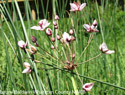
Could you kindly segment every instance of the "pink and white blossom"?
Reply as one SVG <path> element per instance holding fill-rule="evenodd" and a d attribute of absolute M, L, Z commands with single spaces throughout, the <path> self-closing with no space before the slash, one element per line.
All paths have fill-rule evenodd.
<path fill-rule="evenodd" d="M 32 69 L 31 71 L 30 64 L 28 62 L 24 62 L 25 69 L 21 72 L 24 73 L 31 73 Z"/>
<path fill-rule="evenodd" d="M 31 29 L 38 30 L 42 31 L 46 29 L 44 28 L 46 28 L 51 24 L 45 19 L 41 20 L 40 20 L 38 24 L 39 24 L 39 26 L 35 26 L 31 27 Z"/>
<path fill-rule="evenodd" d="M 115 51 L 113 50 L 109 50 L 106 44 L 106 43 L 103 42 L 100 46 L 99 48 L 101 52 L 102 50 L 102 53 L 109 54 L 115 53 Z"/>
<path fill-rule="evenodd" d="M 66 32 L 64 32 L 63 35 L 62 42 L 68 44 L 69 44 L 69 43 L 71 40 L 71 36 Z"/>
<path fill-rule="evenodd" d="M 94 83 L 85 83 L 83 86 L 83 90 L 87 91 L 87 92 L 91 91 L 92 87 L 93 87 Z"/>
<path fill-rule="evenodd" d="M 71 9 L 70 11 L 82 11 L 82 10 L 86 5 L 86 3 L 82 3 L 81 6 L 79 3 L 73 2 L 75 3 L 70 3 Z"/>
<path fill-rule="evenodd" d="M 26 49 L 24 48 L 28 45 L 22 40 L 21 40 L 19 41 L 18 42 L 18 46 L 22 49 Z"/>
<path fill-rule="evenodd" d="M 97 21 L 95 19 L 92 25 L 84 24 L 83 26 L 87 31 L 88 32 L 99 32 L 99 30 L 97 28 Z"/>
<path fill-rule="evenodd" d="M 52 34 L 52 30 L 49 28 L 46 29 L 46 34 L 49 36 L 53 35 Z"/>

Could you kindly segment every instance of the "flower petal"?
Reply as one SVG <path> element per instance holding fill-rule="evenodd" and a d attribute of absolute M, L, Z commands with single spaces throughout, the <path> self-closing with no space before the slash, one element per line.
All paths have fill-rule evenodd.
<path fill-rule="evenodd" d="M 30 28 L 36 30 L 41 30 L 41 27 L 39 26 L 34 26 Z"/>
<path fill-rule="evenodd" d="M 18 46 L 23 49 L 26 47 L 26 43 L 22 40 L 21 40 L 19 41 L 18 42 Z"/>
<path fill-rule="evenodd" d="M 104 53 L 106 54 L 111 54 L 116 52 L 113 50 L 109 50 Z"/>
<path fill-rule="evenodd" d="M 30 65 L 28 62 L 24 62 L 24 65 L 26 68 L 31 66 Z"/>
<path fill-rule="evenodd" d="M 97 26 L 97 22 L 98 21 L 94 20 L 92 25 Z"/>
<path fill-rule="evenodd" d="M 77 5 L 73 3 L 70 3 L 71 9 L 70 11 L 77 11 L 78 9 Z"/>
<path fill-rule="evenodd" d="M 106 44 L 106 43 L 103 42 L 100 46 L 99 49 L 103 52 L 105 52 L 109 50 Z"/>
<path fill-rule="evenodd" d="M 86 3 L 82 3 L 80 6 L 79 10 L 81 11 L 86 5 Z"/>
<path fill-rule="evenodd" d="M 84 24 L 83 26 L 89 33 L 91 30 L 91 26 L 87 24 Z"/>
<path fill-rule="evenodd" d="M 21 72 L 24 73 L 29 73 L 30 69 L 28 66 L 27 68 L 26 68 Z"/>

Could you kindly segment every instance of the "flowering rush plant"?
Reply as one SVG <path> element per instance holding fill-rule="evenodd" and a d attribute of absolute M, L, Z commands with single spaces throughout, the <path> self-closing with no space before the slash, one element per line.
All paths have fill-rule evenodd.
<path fill-rule="evenodd" d="M 86 32 L 90 34 L 90 36 L 87 44 L 84 49 L 79 56 L 78 54 L 77 56 L 77 50 L 76 48 L 78 43 L 77 42 L 78 38 L 77 37 L 78 29 L 72 28 L 67 31 L 64 31 L 60 30 L 59 25 L 59 23 L 60 19 L 58 15 L 55 15 L 53 22 L 54 23 L 50 23 L 47 19 L 40 20 L 37 25 L 31 27 L 32 30 L 35 30 L 39 32 L 44 32 L 47 38 L 48 38 L 49 46 L 45 46 L 46 48 L 50 47 L 49 48 L 52 53 L 51 53 L 41 46 L 37 40 L 37 39 L 39 39 L 34 36 L 31 37 L 32 43 L 32 44 L 27 43 L 27 41 L 25 42 L 22 40 L 19 41 L 18 44 L 21 49 L 25 51 L 26 54 L 30 53 L 30 55 L 31 55 L 29 59 L 30 59 L 35 63 L 44 63 L 38 59 L 35 58 L 35 56 L 37 56 L 45 60 L 50 60 L 50 58 L 55 62 L 50 63 L 49 66 L 58 68 L 59 69 L 68 71 L 72 72 L 76 72 L 76 74 L 82 85 L 83 90 L 87 92 L 91 91 L 91 90 L 94 85 L 94 83 L 84 83 L 81 79 L 77 70 L 78 66 L 81 64 L 86 63 L 102 55 L 103 54 L 111 54 L 116 52 L 113 50 L 109 50 L 105 42 L 103 41 L 101 45 L 98 47 L 100 51 L 100 54 L 99 54 L 88 60 L 87 60 L 84 62 L 79 63 L 79 59 L 81 58 L 85 51 L 88 47 L 93 38 L 94 33 L 95 33 L 99 32 L 98 27 L 97 29 L 98 23 L 96 19 L 91 23 L 93 24 L 83 24 L 83 27 Z M 71 8 L 70 12 L 77 12 L 77 28 L 78 26 L 78 12 L 83 11 L 86 6 L 86 2 L 81 4 L 77 2 L 73 2 L 75 3 L 70 3 Z M 30 65 L 30 62 L 24 62 L 24 67 L 26 68 L 22 71 L 23 75 L 24 73 L 28 73 L 29 74 L 34 72 L 32 65 Z M 40 54 L 40 50 L 45 54 Z M 52 25 L 53 27 L 53 28 L 49 26 Z"/>

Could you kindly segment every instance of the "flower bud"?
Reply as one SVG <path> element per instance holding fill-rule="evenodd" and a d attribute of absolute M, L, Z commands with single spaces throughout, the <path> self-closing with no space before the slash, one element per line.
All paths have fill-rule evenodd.
<path fill-rule="evenodd" d="M 37 40 L 33 35 L 31 38 L 31 39 L 34 44 Z"/>
<path fill-rule="evenodd" d="M 39 46 L 37 42 L 33 44 L 36 46 L 37 47 L 39 47 Z"/>
<path fill-rule="evenodd" d="M 55 21 L 53 21 L 53 25 L 56 26 L 57 26 L 57 22 Z"/>
<path fill-rule="evenodd" d="M 97 22 L 98 21 L 94 20 L 92 25 L 97 26 Z"/>
<path fill-rule="evenodd" d="M 62 38 L 58 35 L 56 36 L 57 40 L 60 40 Z"/>
<path fill-rule="evenodd" d="M 75 58 L 75 54 L 72 54 L 72 58 Z"/>
<path fill-rule="evenodd" d="M 72 29 L 70 29 L 69 34 L 72 35 L 74 34 L 72 33 L 74 33 Z"/>
<path fill-rule="evenodd" d="M 53 36 L 51 40 L 53 41 L 51 42 L 55 42 L 55 38 Z"/>
<path fill-rule="evenodd" d="M 26 49 L 24 48 L 28 45 L 22 40 L 21 40 L 19 41 L 18 42 L 18 46 L 22 49 Z"/>
<path fill-rule="evenodd" d="M 65 62 L 68 64 L 70 64 L 70 62 L 68 61 Z"/>
<path fill-rule="evenodd" d="M 54 48 L 54 46 L 52 44 L 51 47 L 52 51 Z"/>
<path fill-rule="evenodd" d="M 52 35 L 52 30 L 49 28 L 47 28 L 46 33 L 49 37 L 50 36 Z"/>
<path fill-rule="evenodd" d="M 35 54 L 37 51 L 36 47 L 35 47 L 31 45 L 29 45 L 31 49 L 31 51 L 27 49 L 31 54 Z"/>
<path fill-rule="evenodd" d="M 59 16 L 57 15 L 55 15 L 55 20 L 59 20 Z"/>
<path fill-rule="evenodd" d="M 55 29 L 59 29 L 58 28 L 57 24 L 56 26 L 54 26 Z"/>

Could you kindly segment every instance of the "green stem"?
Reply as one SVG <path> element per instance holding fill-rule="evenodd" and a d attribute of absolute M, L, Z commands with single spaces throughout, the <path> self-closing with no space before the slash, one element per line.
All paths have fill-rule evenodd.
<path fill-rule="evenodd" d="M 102 23 L 100 19 L 100 16 L 98 6 L 97 0 L 96 1 L 96 6 L 98 14 L 98 16 L 100 24 L 101 33 L 103 42 L 104 42 L 104 36 L 102 28 Z"/>

